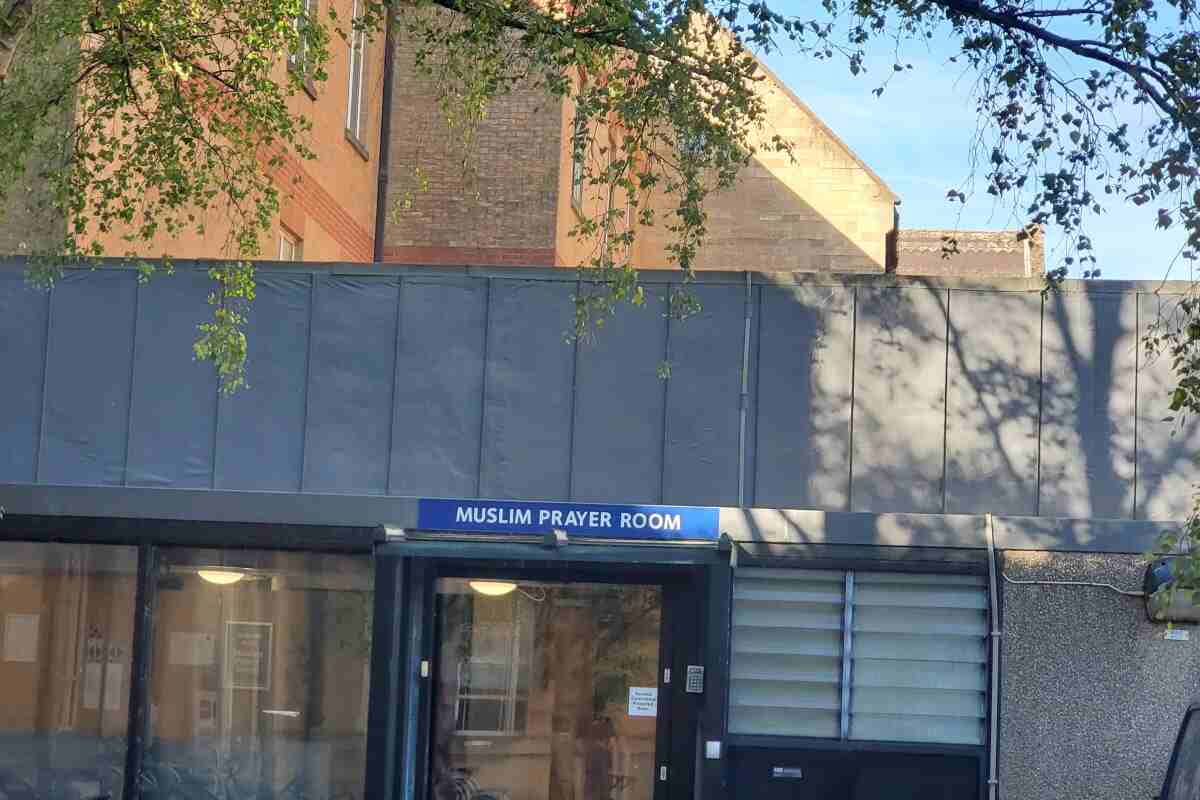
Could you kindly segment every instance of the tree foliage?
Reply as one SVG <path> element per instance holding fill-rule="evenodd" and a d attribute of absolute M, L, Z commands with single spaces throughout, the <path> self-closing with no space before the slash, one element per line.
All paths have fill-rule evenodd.
<path fill-rule="evenodd" d="M 17 201 L 35 203 L 41 219 L 62 219 L 61 234 L 32 260 L 35 281 L 52 283 L 61 260 L 104 255 L 94 235 L 109 234 L 127 243 L 129 254 L 145 250 L 146 243 L 190 232 L 202 234 L 217 219 L 229 261 L 212 268 L 214 319 L 200 328 L 195 354 L 215 364 L 227 389 L 243 383 L 245 342 L 242 326 L 253 291 L 253 269 L 247 260 L 258 254 L 262 236 L 273 227 L 282 189 L 272 177 L 286 153 L 302 159 L 314 156 L 307 143 L 311 123 L 288 104 L 308 83 L 324 81 L 331 34 L 340 30 L 337 18 L 305 19 L 303 0 L 255 0 L 246 3 L 200 0 L 10 0 L 0 19 L 0 164 L 0 199 L 17 194 Z M 149 261 L 139 261 L 144 278 L 157 267 Z M 379 24 L 367 15 L 360 24 Z"/>

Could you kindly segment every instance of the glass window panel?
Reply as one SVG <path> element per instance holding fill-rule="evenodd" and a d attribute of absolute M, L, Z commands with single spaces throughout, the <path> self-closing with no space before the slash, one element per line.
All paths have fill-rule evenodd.
<path fill-rule="evenodd" d="M 445 577 L 437 582 L 438 653 L 431 777 L 433 800 L 570 800 L 575 797 L 602 800 L 648 800 L 653 796 L 656 717 L 653 702 L 631 714 L 630 695 L 657 697 L 661 619 L 661 590 L 658 586 L 510 581 L 478 581 Z"/>
<path fill-rule="evenodd" d="M 129 684 L 137 568 L 136 548 L 74 544 L 0 542 L 0 784 L 6 797 L 38 797 L 50 800 L 121 796 L 127 735 Z"/>
<path fill-rule="evenodd" d="M 146 763 L 160 785 L 180 795 L 238 800 L 271 796 L 363 798 L 368 680 L 373 589 L 370 558 L 312 553 L 164 548 L 161 552 L 150 693 L 152 732 Z"/>
<path fill-rule="evenodd" d="M 984 577 L 970 576 L 857 572 L 855 576 L 849 739 L 966 744 L 982 744 L 985 735 L 987 676 L 987 586 Z"/>
<path fill-rule="evenodd" d="M 738 568 L 734 586 L 729 731 L 736 733 L 805 736 L 834 738 L 839 736 L 843 646 L 844 578 L 843 572 L 780 569 Z"/>
<path fill-rule="evenodd" d="M 363 85 L 364 51 L 365 45 L 365 31 L 350 31 L 349 60 L 348 96 L 346 128 L 357 139 L 361 134 L 361 108 Z M 359 14 L 358 0 L 354 1 L 351 17 L 352 22 L 357 21 Z"/>

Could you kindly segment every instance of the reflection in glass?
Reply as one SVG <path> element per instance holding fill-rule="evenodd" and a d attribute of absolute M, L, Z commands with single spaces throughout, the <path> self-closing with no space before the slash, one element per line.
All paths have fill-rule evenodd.
<path fill-rule="evenodd" d="M 363 796 L 373 577 L 369 558 L 308 553 L 166 549 L 161 550 L 150 694 L 152 735 L 146 763 L 162 800 L 266 800 L 276 798 L 354 800 Z"/>
<path fill-rule="evenodd" d="M 1174 757 L 1175 761 L 1168 793 L 1164 796 L 1164 800 L 1200 800 L 1200 711 L 1195 711 L 1185 717 L 1185 727 L 1179 734 Z"/>
<path fill-rule="evenodd" d="M 431 778 L 434 800 L 648 800 L 652 797 L 661 616 L 661 589 L 655 586 L 475 580 L 442 577 L 437 583 L 438 657 Z M 513 587 L 503 593 L 493 590 L 498 585 Z"/>
<path fill-rule="evenodd" d="M 135 548 L 76 544 L 0 542 L 0 797 L 13 800 L 84 800 L 121 797 L 125 756 L 137 558 Z"/>

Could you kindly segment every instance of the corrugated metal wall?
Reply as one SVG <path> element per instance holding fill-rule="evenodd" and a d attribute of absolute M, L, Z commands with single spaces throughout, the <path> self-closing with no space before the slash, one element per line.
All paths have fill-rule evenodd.
<path fill-rule="evenodd" d="M 18 263 L 0 266 L 0 483 L 139 486 L 737 505 L 744 285 L 738 276 L 704 276 L 695 288 L 705 310 L 684 322 L 665 319 L 660 290 L 644 308 L 623 308 L 593 342 L 569 342 L 575 273 L 540 270 L 479 273 L 458 270 L 336 274 L 325 268 L 263 268 L 250 324 L 249 390 L 220 397 L 210 368 L 190 359 L 196 323 L 206 317 L 206 276 L 181 264 L 175 275 L 140 284 L 129 270 L 70 271 L 49 295 L 26 287 Z M 844 510 L 1172 519 L 1186 514 L 1197 475 L 1192 460 L 1200 433 L 1163 422 L 1170 365 L 1146 362 L 1138 343 L 1168 298 L 1098 285 L 1055 294 L 864 282 L 824 285 L 817 281 L 753 286 L 745 490 L 748 505 Z M 670 381 L 655 374 L 664 359 L 672 365 Z"/>

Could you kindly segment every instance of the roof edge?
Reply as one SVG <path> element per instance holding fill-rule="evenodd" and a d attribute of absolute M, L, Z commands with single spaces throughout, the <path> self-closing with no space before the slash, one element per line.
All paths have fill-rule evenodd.
<path fill-rule="evenodd" d="M 695 284 L 745 284 L 747 273 L 755 284 L 782 287 L 815 286 L 879 288 L 945 289 L 1026 292 L 1045 290 L 1048 285 L 1044 276 L 1021 278 L 898 275 L 894 273 L 851 273 L 745 270 L 697 270 L 691 282 Z M 253 264 L 262 275 L 285 274 L 299 275 L 324 274 L 349 277 L 488 278 L 516 280 L 572 282 L 587 278 L 585 269 L 537 266 L 522 267 L 460 266 L 356 262 L 295 262 L 261 261 Z M 1067 279 L 1055 291 L 1066 293 L 1129 293 L 1175 295 L 1189 294 L 1196 290 L 1196 283 L 1179 280 L 1148 280 Z M 665 266 L 638 270 L 641 281 L 650 285 L 679 283 L 684 277 L 678 267 Z M 135 271 L 136 267 L 126 259 L 112 258 L 64 269 L 69 273 L 92 271 Z M 206 270 L 221 260 L 179 260 L 173 262 L 174 270 Z M 0 273 L 18 274 L 28 259 L 24 257 L 0 258 Z"/>
<path fill-rule="evenodd" d="M 788 84 L 778 77 L 776 73 L 768 67 L 760 55 L 747 49 L 746 52 L 752 56 L 760 69 L 768 79 L 772 81 L 794 104 L 810 116 L 821 131 L 826 135 L 837 145 L 887 193 L 894 202 L 901 199 L 872 167 L 856 154 L 842 138 L 828 126 L 820 116 L 792 90 Z"/>

